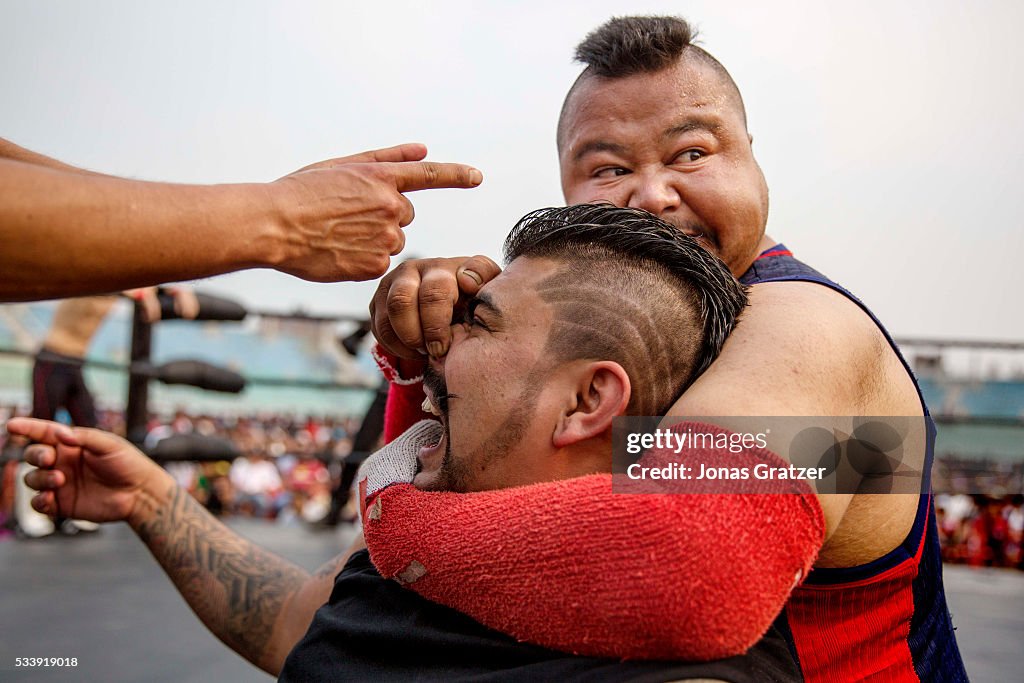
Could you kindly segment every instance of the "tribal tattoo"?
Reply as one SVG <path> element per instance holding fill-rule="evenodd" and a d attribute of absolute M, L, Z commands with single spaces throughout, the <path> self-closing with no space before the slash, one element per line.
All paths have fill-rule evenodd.
<path fill-rule="evenodd" d="M 284 604 L 310 577 L 308 572 L 243 538 L 218 521 L 183 489 L 175 484 L 168 493 L 169 502 L 154 509 L 151 518 L 137 525 L 136 531 L 203 623 L 228 646 L 258 666 L 266 666 L 267 648 L 276 620 Z"/>

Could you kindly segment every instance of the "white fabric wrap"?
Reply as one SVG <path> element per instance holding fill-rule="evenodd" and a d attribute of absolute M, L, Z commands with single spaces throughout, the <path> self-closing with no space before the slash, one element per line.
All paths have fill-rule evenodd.
<path fill-rule="evenodd" d="M 438 444 L 443 434 L 443 426 L 436 420 L 423 420 L 413 425 L 401 435 L 366 459 L 360 468 L 356 481 L 367 480 L 365 495 L 369 496 L 394 483 L 411 483 L 416 473 L 418 465 L 417 457 L 422 447 Z"/>

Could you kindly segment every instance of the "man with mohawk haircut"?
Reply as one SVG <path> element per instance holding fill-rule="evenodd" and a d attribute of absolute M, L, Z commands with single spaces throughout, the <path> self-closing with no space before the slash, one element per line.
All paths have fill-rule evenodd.
<path fill-rule="evenodd" d="M 570 611 L 577 623 L 620 624 L 656 615 L 681 629 L 691 641 L 630 642 L 630 656 L 717 656 L 744 651 L 779 615 L 806 678 L 811 681 L 896 680 L 967 680 L 945 598 L 929 476 L 935 429 L 911 369 L 877 318 L 847 290 L 795 258 L 788 248 L 767 235 L 768 187 L 754 154 L 741 92 L 722 64 L 695 42 L 696 32 L 681 18 L 636 16 L 611 19 L 578 45 L 575 57 L 586 66 L 565 98 L 556 130 L 563 193 L 568 203 L 604 201 L 651 212 L 690 235 L 723 260 L 740 281 L 750 286 L 750 306 L 717 360 L 669 408 L 667 416 L 905 416 L 922 425 L 923 436 L 904 445 L 925 466 L 923 492 L 881 495 L 857 490 L 815 496 L 827 526 L 821 544 L 806 550 L 815 570 L 793 578 L 751 530 L 757 527 L 729 496 L 705 497 L 703 507 L 684 494 L 655 506 L 647 496 L 621 496 L 588 484 L 537 490 L 528 502 L 509 491 L 490 491 L 486 508 L 475 505 L 475 495 L 430 494 L 402 485 L 385 488 L 372 502 L 385 512 L 365 525 L 372 559 L 385 576 L 394 576 L 415 561 L 422 576 L 407 587 L 520 638 L 574 651 L 600 651 L 614 641 L 555 619 Z M 449 351 L 451 310 L 501 271 L 490 258 L 478 256 L 405 262 L 382 280 L 370 311 L 386 374 L 394 379 L 384 436 L 393 438 L 422 416 L 417 382 L 426 355 L 440 359 Z M 507 529 L 530 527 L 530 555 L 508 552 Z M 747 575 L 735 573 L 738 559 L 757 559 Z M 543 582 L 520 579 L 543 571 Z M 716 524 L 722 517 L 732 520 L 727 530 Z"/>

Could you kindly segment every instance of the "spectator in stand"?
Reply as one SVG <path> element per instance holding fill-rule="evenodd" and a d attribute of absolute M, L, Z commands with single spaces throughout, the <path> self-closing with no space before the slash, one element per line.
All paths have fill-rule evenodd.
<path fill-rule="evenodd" d="M 1005 511 L 1007 519 L 1009 534 L 1009 538 L 1006 548 L 1006 555 L 1009 566 L 1013 566 L 1024 570 L 1024 495 L 1018 494 L 1013 496 Z"/>
<path fill-rule="evenodd" d="M 937 515 L 943 560 L 947 562 L 966 563 L 972 566 L 987 566 L 1024 568 L 1021 564 L 1022 528 L 1024 524 L 1024 511 L 1021 506 L 1024 497 L 1018 494 L 1011 497 L 977 494 L 973 496 L 940 494 L 936 498 Z"/>
<path fill-rule="evenodd" d="M 235 500 L 234 508 L 236 512 L 243 512 L 252 516 L 275 518 L 280 510 L 283 490 L 283 484 L 279 473 L 274 463 L 265 452 L 257 450 L 235 460 L 230 470 L 229 479 L 234 490 Z"/>
<path fill-rule="evenodd" d="M 324 517 L 328 510 L 330 503 L 330 478 L 327 468 L 322 461 L 316 458 L 308 450 L 299 455 L 299 459 L 288 475 L 286 486 L 292 492 L 293 498 L 292 503 L 296 513 L 307 522 L 315 522 Z"/>

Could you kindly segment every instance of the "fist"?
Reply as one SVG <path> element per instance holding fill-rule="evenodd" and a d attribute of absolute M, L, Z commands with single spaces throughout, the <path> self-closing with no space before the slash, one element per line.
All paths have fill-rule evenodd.
<path fill-rule="evenodd" d="M 471 257 L 442 258 L 409 260 L 399 265 L 381 281 L 370 305 L 371 329 L 379 343 L 393 354 L 408 359 L 420 359 L 425 352 L 437 358 L 446 354 L 451 342 L 451 326 L 455 310 L 459 303 L 475 295 L 483 285 L 496 277 L 501 271 L 500 267 L 487 256 L 478 255 Z"/>

